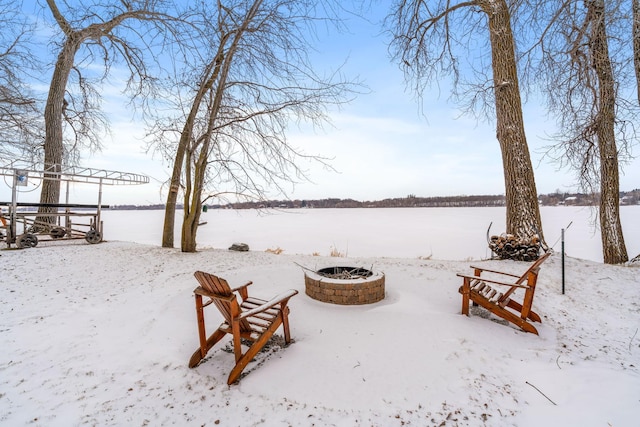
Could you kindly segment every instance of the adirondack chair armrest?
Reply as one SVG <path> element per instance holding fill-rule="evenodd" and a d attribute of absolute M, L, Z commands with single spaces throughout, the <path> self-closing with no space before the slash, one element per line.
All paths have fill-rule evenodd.
<path fill-rule="evenodd" d="M 255 315 L 275 306 L 282 303 L 286 303 L 290 298 L 298 294 L 298 291 L 293 289 L 282 293 L 261 305 L 250 310 L 242 312 L 238 318 L 243 319 Z"/>
<path fill-rule="evenodd" d="M 239 286 L 230 290 L 233 292 L 238 292 L 240 295 L 243 301 L 247 299 L 248 297 L 248 292 L 247 287 L 253 283 L 252 281 L 248 281 L 246 284 Z"/>
<path fill-rule="evenodd" d="M 240 291 L 240 290 L 249 286 L 253 284 L 253 282 L 251 281 L 249 281 L 243 285 L 231 289 L 232 292 Z"/>
<path fill-rule="evenodd" d="M 487 282 L 504 286 L 523 288 L 527 289 L 530 286 L 525 285 L 507 282 L 503 282 L 495 280 L 485 278 L 485 277 L 466 275 L 458 273 L 457 276 L 474 280 L 479 280 L 485 282 Z M 520 276 L 515 276 L 518 277 Z"/>
<path fill-rule="evenodd" d="M 216 299 L 226 301 L 232 301 L 236 298 L 233 294 L 228 296 L 216 294 L 208 291 L 203 288 L 200 286 L 193 290 L 195 294 L 208 297 L 212 299 Z"/>
<path fill-rule="evenodd" d="M 508 276 L 513 277 L 519 278 L 520 276 L 513 274 L 499 271 L 483 268 L 484 267 L 471 266 L 470 268 L 481 271 L 482 272 L 486 272 L 504 275 Z"/>

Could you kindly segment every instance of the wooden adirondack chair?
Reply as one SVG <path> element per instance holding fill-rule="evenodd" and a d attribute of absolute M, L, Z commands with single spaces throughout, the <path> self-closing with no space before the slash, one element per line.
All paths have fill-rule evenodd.
<path fill-rule="evenodd" d="M 247 287 L 253 283 L 251 282 L 234 289 L 230 288 L 226 280 L 202 271 L 197 271 L 193 274 L 201 285 L 194 290 L 200 346 L 194 353 L 189 362 L 190 369 L 197 366 L 211 348 L 227 334 L 232 335 L 236 364 L 229 375 L 227 383 L 230 385 L 236 381 L 245 367 L 265 345 L 280 325 L 283 325 L 285 344 L 291 343 L 288 319 L 289 308 L 287 304 L 289 299 L 299 292 L 295 290 L 290 290 L 275 297 L 268 301 L 248 296 Z M 217 307 L 225 320 L 211 336 L 207 338 L 205 328 L 204 309 L 212 303 Z M 242 353 L 241 339 L 246 339 L 252 343 L 246 352 Z M 207 302 L 203 304 L 203 297 L 210 298 Z M 241 298 L 240 303 L 237 298 L 236 291 Z"/>
<path fill-rule="evenodd" d="M 538 273 L 541 264 L 549 257 L 551 253 L 545 253 L 529 267 L 525 273 L 520 276 L 508 273 L 472 266 L 475 272 L 473 276 L 461 274 L 456 274 L 463 279 L 463 285 L 458 289 L 462 296 L 462 314 L 469 315 L 469 301 L 484 307 L 492 313 L 518 326 L 525 331 L 538 335 L 538 330 L 528 321 L 541 322 L 540 316 L 531 309 L 534 296 Z M 522 302 L 518 302 L 513 299 L 515 291 L 522 288 L 525 292 Z M 481 277 L 482 272 L 491 273 Z"/>

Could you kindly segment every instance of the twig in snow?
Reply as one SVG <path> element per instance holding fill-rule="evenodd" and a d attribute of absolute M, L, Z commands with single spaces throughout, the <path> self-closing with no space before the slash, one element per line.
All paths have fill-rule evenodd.
<path fill-rule="evenodd" d="M 296 262 L 293 263 L 297 265 L 304 270 L 311 271 L 311 272 L 315 272 L 315 271 Z"/>
<path fill-rule="evenodd" d="M 545 397 L 548 400 L 553 404 L 556 406 L 558 405 L 542 392 L 535 386 L 527 381 L 526 380 L 526 384 L 530 385 L 532 387 Z"/>
<path fill-rule="evenodd" d="M 634 339 L 638 332 L 638 329 L 636 329 L 636 330 L 630 341 L 629 346 L 629 351 L 631 351 L 631 347 L 633 339 Z"/>
<path fill-rule="evenodd" d="M 562 369 L 559 364 L 558 362 L 561 355 L 562 354 L 559 354 L 556 360 L 556 363 L 559 369 Z"/>

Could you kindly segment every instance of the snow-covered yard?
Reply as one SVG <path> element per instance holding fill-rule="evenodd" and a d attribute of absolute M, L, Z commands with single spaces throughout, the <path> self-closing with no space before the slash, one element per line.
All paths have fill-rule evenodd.
<path fill-rule="evenodd" d="M 108 242 L 97 245 L 52 242 L 30 250 L 0 250 L 0 425 L 13 426 L 127 425 L 318 426 L 540 425 L 635 426 L 640 415 L 640 268 L 612 266 L 571 258 L 566 259 L 566 295 L 561 294 L 561 260 L 558 253 L 542 265 L 534 307 L 543 319 L 539 336 L 525 333 L 475 308 L 471 317 L 461 316 L 458 272 L 468 272 L 469 264 L 482 264 L 517 273 L 525 270 L 528 264 L 509 261 L 449 261 L 385 258 L 342 258 L 204 249 L 194 255 L 136 243 Z M 190 370 L 186 363 L 198 344 L 193 295 L 195 270 L 209 271 L 227 279 L 232 286 L 252 279 L 251 294 L 268 298 L 291 287 L 301 292 L 290 301 L 293 344 L 283 349 L 274 347 L 251 363 L 240 383 L 227 387 L 226 378 L 235 361 L 223 344 L 212 349 L 204 363 Z M 377 304 L 358 306 L 338 306 L 315 301 L 304 294 L 303 272 L 298 264 L 311 268 L 348 264 L 383 271 L 386 276 L 386 298 Z M 222 319 L 212 308 L 207 314 L 211 330 Z"/>

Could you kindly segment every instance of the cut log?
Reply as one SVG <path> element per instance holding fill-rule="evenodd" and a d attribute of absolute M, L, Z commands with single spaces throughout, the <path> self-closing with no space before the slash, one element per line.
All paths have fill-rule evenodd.
<path fill-rule="evenodd" d="M 504 233 L 498 236 L 496 235 L 491 236 L 488 243 L 489 247 L 495 256 L 500 259 L 510 259 L 524 261 L 532 261 L 539 258 L 541 246 L 539 237 L 535 235 L 530 238 L 520 238 L 514 235 Z"/>

